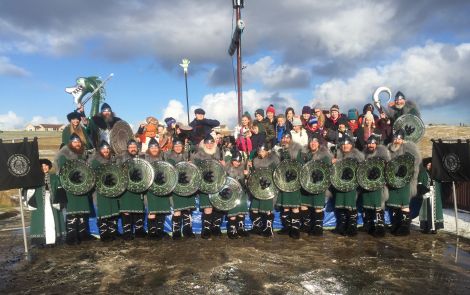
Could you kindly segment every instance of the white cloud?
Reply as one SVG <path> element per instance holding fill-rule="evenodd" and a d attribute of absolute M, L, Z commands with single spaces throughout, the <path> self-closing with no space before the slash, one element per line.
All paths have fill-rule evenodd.
<path fill-rule="evenodd" d="M 470 86 L 467 81 L 470 64 L 470 43 L 454 46 L 437 43 L 429 43 L 422 47 L 414 47 L 407 50 L 395 61 L 382 67 L 370 68 L 364 68 L 360 70 L 352 77 L 348 79 L 333 79 L 315 87 L 313 104 L 319 102 L 328 106 L 334 103 L 348 107 L 353 106 L 359 107 L 371 101 L 372 94 L 378 86 L 389 86 L 392 90 L 394 95 L 399 89 L 409 98 L 418 102 L 420 106 L 426 107 L 439 106 L 458 100 L 466 99 L 470 93 Z"/>
<path fill-rule="evenodd" d="M 0 56 L 0 76 L 16 76 L 20 77 L 29 76 L 30 74 L 28 71 L 18 66 L 11 63 L 9 58 L 8 58 L 4 56 Z"/>
<path fill-rule="evenodd" d="M 167 107 L 163 110 L 163 116 L 161 120 L 163 120 L 168 117 L 172 117 L 176 119 L 177 122 L 187 123 L 187 113 L 185 109 L 185 107 L 180 101 L 173 99 L 171 99 L 168 103 Z"/>
<path fill-rule="evenodd" d="M 23 129 L 25 126 L 25 122 L 23 118 L 19 116 L 14 112 L 13 111 L 9 111 L 5 114 L 0 114 L 0 130 L 8 130 Z"/>
<path fill-rule="evenodd" d="M 59 120 L 57 117 L 53 116 L 48 117 L 38 116 L 33 116 L 33 117 L 30 122 L 30 123 L 35 125 L 42 124 L 63 124 L 64 122 L 63 120 Z"/>

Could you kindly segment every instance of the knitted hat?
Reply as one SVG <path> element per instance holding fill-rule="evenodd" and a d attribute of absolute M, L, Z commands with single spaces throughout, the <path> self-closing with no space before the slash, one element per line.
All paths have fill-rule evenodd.
<path fill-rule="evenodd" d="M 353 108 L 348 110 L 348 120 L 357 120 L 358 118 L 358 112 L 356 108 Z"/>
<path fill-rule="evenodd" d="M 311 114 L 312 112 L 312 110 L 310 106 L 303 106 L 302 110 L 302 114 Z"/>
<path fill-rule="evenodd" d="M 196 116 L 198 114 L 202 115 L 205 115 L 205 111 L 201 108 L 197 108 L 197 110 L 196 108 L 194 112 Z"/>
<path fill-rule="evenodd" d="M 275 109 L 273 105 L 271 103 L 271 106 L 270 104 L 266 110 L 266 113 L 270 112 L 274 114 L 275 116 Z"/>
<path fill-rule="evenodd" d="M 318 124 L 318 118 L 314 116 L 310 118 L 308 123 L 309 125 Z"/>
<path fill-rule="evenodd" d="M 101 112 L 108 111 L 108 112 L 112 112 L 112 110 L 109 104 L 105 103 L 103 103 L 103 105 L 101 107 Z"/>
<path fill-rule="evenodd" d="M 335 104 L 330 108 L 330 112 L 335 111 L 339 112 L 339 106 Z"/>
<path fill-rule="evenodd" d="M 364 125 L 366 120 L 367 119 L 371 120 L 372 123 L 374 123 L 374 118 L 372 114 L 370 113 L 366 113 L 364 116 L 363 120 L 364 124 L 363 122 Z"/>
<path fill-rule="evenodd" d="M 263 118 L 264 116 L 264 110 L 262 109 L 257 109 L 254 114 L 256 116 L 258 114 L 262 116 Z"/>
<path fill-rule="evenodd" d="M 167 117 L 169 118 L 165 118 L 164 121 L 166 123 L 167 127 L 171 127 L 171 125 L 176 123 L 176 120 L 172 117 Z"/>
<path fill-rule="evenodd" d="M 80 120 L 81 118 L 81 113 L 77 112 L 78 111 L 74 111 L 72 112 L 67 115 L 67 119 L 69 122 L 73 119 L 77 119 Z"/>
<path fill-rule="evenodd" d="M 293 126 L 301 126 L 302 124 L 302 123 L 299 117 L 294 117 L 292 123 Z"/>

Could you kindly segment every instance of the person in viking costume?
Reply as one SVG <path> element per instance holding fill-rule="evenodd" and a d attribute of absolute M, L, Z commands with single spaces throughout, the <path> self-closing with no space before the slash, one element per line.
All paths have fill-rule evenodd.
<path fill-rule="evenodd" d="M 119 117 L 116 117 L 109 104 L 104 103 L 101 107 L 101 113 L 92 117 L 90 121 L 89 127 L 91 138 L 95 147 L 98 146 L 101 141 L 104 140 L 110 144 L 110 133 L 115 123 L 121 120 Z"/>
<path fill-rule="evenodd" d="M 221 226 L 224 213 L 217 210 L 214 210 L 212 205 L 207 194 L 199 192 L 199 205 L 200 209 L 203 213 L 201 218 L 203 229 L 202 227 L 201 238 L 208 239 L 212 235 L 217 236 L 221 236 Z M 214 138 L 210 135 L 208 135 L 199 146 L 198 150 L 193 156 L 192 160 L 197 166 L 200 161 L 205 160 L 215 160 L 220 161 L 221 165 L 226 165 L 222 158 L 220 151 L 215 142 Z M 213 177 L 210 175 L 206 175 L 203 177 Z"/>
<path fill-rule="evenodd" d="M 405 131 L 401 129 L 395 132 L 393 142 L 388 145 L 388 149 L 392 159 L 409 152 L 414 158 L 414 169 L 411 181 L 401 188 L 393 188 L 389 187 L 389 198 L 386 205 L 392 210 L 392 221 L 391 233 L 397 235 L 409 235 L 411 221 L 409 205 L 412 197 L 416 196 L 417 192 L 418 177 L 419 173 L 419 168 L 421 164 L 421 158 L 420 153 L 416 144 L 410 141 L 405 141 Z"/>
<path fill-rule="evenodd" d="M 442 206 L 442 183 L 431 178 L 431 173 L 432 157 L 427 158 L 423 159 L 423 164 L 420 169 L 418 180 L 418 194 L 421 195 L 423 200 L 421 206 L 419 214 L 420 227 L 423 233 L 436 233 L 438 229 L 444 228 L 444 222 Z"/>
<path fill-rule="evenodd" d="M 161 239 L 168 236 L 164 230 L 164 226 L 166 215 L 171 214 L 171 198 L 168 196 L 160 196 L 156 195 L 149 190 L 146 194 L 147 196 L 148 218 L 148 234 L 149 238 L 154 239 Z M 164 155 L 156 139 L 152 138 L 148 143 L 148 148 L 145 154 L 145 159 L 150 163 L 157 161 L 164 161 Z"/>
<path fill-rule="evenodd" d="M 114 240 L 117 235 L 117 223 L 119 215 L 119 205 L 118 198 L 113 198 L 104 196 L 96 191 L 96 199 L 98 211 L 97 218 L 98 216 L 98 225 L 101 241 L 105 242 Z M 111 155 L 111 148 L 108 142 L 103 140 L 98 147 L 98 149 L 88 161 L 93 170 L 97 170 L 102 164 L 109 164 L 113 162 L 113 159 Z"/>
<path fill-rule="evenodd" d="M 388 117 L 394 122 L 401 116 L 407 114 L 411 114 L 421 118 L 419 110 L 417 106 L 413 101 L 407 100 L 405 96 L 402 92 L 398 91 L 395 96 L 394 102 L 390 103 L 388 108 L 384 109 Z"/>
<path fill-rule="evenodd" d="M 75 195 L 68 191 L 66 191 L 67 202 L 66 211 L 66 228 L 67 232 L 66 239 L 67 244 L 73 245 L 74 244 L 78 244 L 82 241 L 89 240 L 90 238 L 88 222 L 91 211 L 91 199 L 89 194 L 81 195 Z M 80 138 L 77 134 L 73 133 L 70 137 L 68 145 L 61 148 L 57 154 L 55 160 L 56 168 L 55 170 L 59 173 L 67 160 L 73 160 L 77 159 L 86 160 L 86 154 L 84 151 L 84 146 Z M 71 176 L 73 181 L 80 182 L 80 176 L 78 173 Z"/>
<path fill-rule="evenodd" d="M 191 143 L 196 146 L 210 134 L 213 128 L 219 126 L 220 122 L 217 120 L 209 119 L 205 118 L 205 112 L 202 108 L 195 109 L 195 118 L 189 125 L 192 129 L 190 136 Z"/>
<path fill-rule="evenodd" d="M 252 228 L 253 233 L 262 235 L 270 238 L 273 234 L 274 208 L 274 199 L 267 200 L 263 200 L 252 198 L 250 210 L 251 214 Z M 275 168 L 279 162 L 279 158 L 277 154 L 271 151 L 268 147 L 269 144 L 265 143 L 258 147 L 257 153 L 257 157 L 252 160 L 252 167 L 255 171 L 260 168 L 266 168 L 275 169 Z M 264 184 L 268 187 L 271 183 Z"/>
<path fill-rule="evenodd" d="M 339 234 L 353 236 L 357 234 L 357 209 L 356 205 L 357 197 L 357 189 L 345 192 L 344 193 L 334 188 L 333 193 L 335 200 L 335 205 L 337 221 L 335 232 Z M 352 158 L 360 162 L 364 160 L 364 156 L 362 152 L 353 147 L 354 143 L 350 137 L 346 135 L 340 140 L 340 148 L 337 152 L 337 157 L 331 160 L 334 165 L 337 161 Z M 354 175 L 344 175 L 345 174 L 353 173 L 347 169 L 343 173 L 344 179 L 351 179 Z"/>
<path fill-rule="evenodd" d="M 385 203 L 388 199 L 388 188 L 385 184 L 383 187 L 374 191 L 370 191 L 362 189 L 363 219 L 363 222 L 365 231 L 372 235 L 380 237 L 385 235 L 384 213 Z M 388 162 L 390 159 L 390 154 L 386 146 L 380 144 L 380 135 L 376 135 L 372 134 L 368 139 L 364 152 L 365 160 L 371 159 L 375 157 L 381 158 Z M 373 179 L 379 177 L 379 175 L 371 175 Z M 371 173 L 377 173 L 372 170 Z"/>
<path fill-rule="evenodd" d="M 59 191 L 61 190 L 59 177 L 55 174 L 49 172 L 53 164 L 47 159 L 40 159 L 41 168 L 44 174 L 44 185 L 40 187 L 29 189 L 25 192 L 28 198 L 28 206 L 31 211 L 30 234 L 31 240 L 31 244 L 36 246 L 53 245 L 60 243 L 65 234 L 65 227 L 63 215 L 61 210 L 65 205 L 65 196 Z"/>
<path fill-rule="evenodd" d="M 69 139 L 71 134 L 75 133 L 79 136 L 86 149 L 91 149 L 94 147 L 92 142 L 87 132 L 86 128 L 82 127 L 81 120 L 84 115 L 76 111 L 67 114 L 67 119 L 69 123 L 62 132 L 62 140 L 61 147 L 68 144 Z"/>
<path fill-rule="evenodd" d="M 302 227 L 304 231 L 308 232 L 308 234 L 318 236 L 323 234 L 323 226 L 325 199 L 327 191 L 316 194 L 309 193 L 302 189 L 301 192 L 301 204 L 300 213 L 302 221 Z M 302 157 L 302 162 L 306 163 L 312 160 L 321 161 L 325 163 L 331 163 L 333 156 L 332 154 L 326 146 L 320 134 L 316 134 L 309 139 L 308 150 Z"/>
<path fill-rule="evenodd" d="M 172 235 L 173 239 L 181 239 L 183 233 L 185 238 L 195 238 L 192 227 L 192 210 L 196 209 L 195 195 L 189 196 L 181 196 L 173 192 L 171 196 L 173 204 L 172 229 Z M 188 153 L 184 149 L 185 143 L 177 137 L 173 140 L 173 150 L 167 152 L 164 157 L 166 161 L 174 165 L 180 162 L 188 161 Z"/>
<path fill-rule="evenodd" d="M 149 143 L 150 140 L 156 138 L 158 132 L 157 130 L 159 122 L 155 117 L 149 116 L 148 118 L 147 116 L 145 123 L 147 124 L 141 124 L 137 132 L 137 136 L 141 144 L 141 152 L 144 153 L 147 151 Z"/>
<path fill-rule="evenodd" d="M 245 217 L 248 213 L 248 199 L 246 191 L 246 178 L 249 172 L 250 171 L 246 170 L 243 162 L 243 157 L 241 153 L 237 151 L 232 154 L 230 162 L 226 167 L 226 172 L 227 176 L 231 177 L 237 180 L 241 185 L 243 189 L 242 196 L 239 203 L 236 207 L 232 209 L 227 212 L 228 221 L 228 225 L 227 234 L 229 238 L 234 239 L 241 237 L 245 237 L 249 236 L 248 232 L 245 229 Z"/>
<path fill-rule="evenodd" d="M 119 197 L 119 206 L 122 220 L 123 230 L 123 234 L 122 236 L 124 240 L 131 240 L 135 237 L 145 237 L 146 233 L 144 227 L 144 213 L 145 211 L 143 199 L 143 195 L 138 193 L 134 193 L 127 190 Z M 138 158 L 139 154 L 137 143 L 134 139 L 130 139 L 127 143 L 127 152 L 118 159 L 118 163 L 122 164 L 131 159 Z M 138 178 L 138 175 L 134 176 Z M 134 227 L 134 233 L 132 232 Z"/>
<path fill-rule="evenodd" d="M 300 189 L 293 192 L 289 192 L 281 191 L 277 200 L 276 205 L 277 207 L 281 208 L 281 217 L 282 229 L 278 231 L 278 234 L 289 234 L 289 236 L 295 239 L 300 239 L 300 233 L 301 221 L 300 214 L 301 198 Z M 290 159 L 291 160 L 301 161 L 302 151 L 302 145 L 292 141 L 292 137 L 290 133 L 285 133 L 282 137 L 280 144 L 280 148 L 277 150 L 280 160 L 281 161 Z M 287 171 L 286 174 L 286 181 L 295 180 L 296 176 Z"/>

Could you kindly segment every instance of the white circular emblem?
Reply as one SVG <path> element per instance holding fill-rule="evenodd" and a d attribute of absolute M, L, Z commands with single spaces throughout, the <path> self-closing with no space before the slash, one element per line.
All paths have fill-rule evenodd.
<path fill-rule="evenodd" d="M 8 169 L 11 174 L 17 177 L 21 177 L 26 175 L 29 173 L 30 169 L 30 162 L 28 158 L 21 154 L 14 154 L 9 157 L 9 158 L 7 162 Z"/>
<path fill-rule="evenodd" d="M 454 153 L 451 153 L 444 156 L 442 162 L 443 160 L 443 165 L 446 170 L 453 173 L 459 170 L 461 166 L 460 160 L 458 156 Z"/>

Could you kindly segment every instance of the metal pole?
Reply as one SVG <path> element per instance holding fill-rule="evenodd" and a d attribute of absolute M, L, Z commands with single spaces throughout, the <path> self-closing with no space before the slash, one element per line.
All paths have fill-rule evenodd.
<path fill-rule="evenodd" d="M 23 234 L 24 246 L 26 259 L 28 259 L 28 251 L 27 238 L 26 233 L 24 216 L 23 207 L 23 202 L 21 193 L 21 189 L 18 189 L 19 195 L 20 207 L 22 226 Z"/>
<path fill-rule="evenodd" d="M 243 108 L 242 87 L 242 66 L 241 39 L 241 35 L 240 37 L 237 50 L 237 79 L 238 101 L 238 123 L 241 124 L 241 118 L 243 114 Z M 237 25 L 241 17 L 241 7 L 237 5 L 236 12 L 236 21 Z"/>
<path fill-rule="evenodd" d="M 456 191 L 455 187 L 455 183 L 454 181 L 452 182 L 453 188 L 453 196 L 454 204 L 455 218 L 456 228 L 456 232 L 457 236 L 459 235 L 458 228 L 458 217 L 457 204 Z"/>
<path fill-rule="evenodd" d="M 185 78 L 186 95 L 187 114 L 187 123 L 189 126 L 190 121 L 189 110 L 189 101 L 188 90 L 187 75 L 187 71 L 184 72 Z"/>

